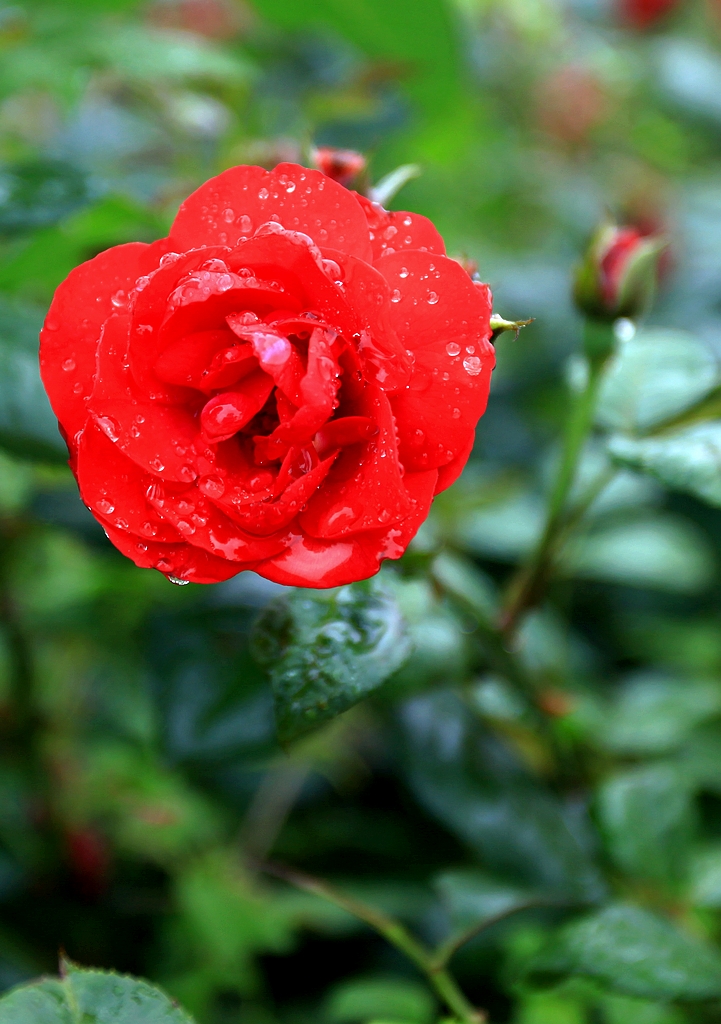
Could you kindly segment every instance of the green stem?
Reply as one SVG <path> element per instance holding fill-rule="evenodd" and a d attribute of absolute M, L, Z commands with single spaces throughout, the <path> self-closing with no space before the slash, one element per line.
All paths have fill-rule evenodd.
<path fill-rule="evenodd" d="M 511 581 L 500 627 L 507 636 L 512 634 L 523 611 L 538 603 L 544 592 L 558 547 L 558 540 L 564 523 L 566 502 L 576 476 L 579 459 L 592 427 L 602 371 L 612 347 L 609 343 L 602 355 L 589 358 L 588 378 L 583 389 L 574 397 L 566 427 L 560 464 L 549 499 L 545 525 L 538 543 L 528 563 L 522 567 Z M 585 338 L 587 350 L 598 344 L 601 327 L 597 324 L 587 324 Z M 602 326 L 611 338 L 613 329 L 611 324 Z"/>
<path fill-rule="evenodd" d="M 463 1024 L 482 1024 L 486 1019 L 485 1014 L 472 1006 L 461 991 L 458 985 L 446 969 L 445 964 L 438 963 L 432 951 L 428 949 L 411 934 L 401 922 L 339 890 L 322 880 L 277 863 L 257 862 L 250 865 L 299 888 L 329 901 L 367 924 L 403 953 L 419 968 L 442 1001 Z"/>

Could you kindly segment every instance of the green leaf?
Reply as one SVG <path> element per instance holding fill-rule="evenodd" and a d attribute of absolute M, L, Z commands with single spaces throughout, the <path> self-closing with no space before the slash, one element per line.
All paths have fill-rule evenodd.
<path fill-rule="evenodd" d="M 619 463 L 650 474 L 673 489 L 688 492 L 715 506 L 721 506 L 721 419 L 708 422 L 698 423 L 672 433 L 652 437 L 638 438 L 615 436 L 609 441 L 609 453 Z"/>
<path fill-rule="evenodd" d="M 642 433 L 680 414 L 700 401 L 719 383 L 719 369 L 715 355 L 705 342 L 684 331 L 654 328 L 638 331 L 632 339 L 622 344 L 610 363 L 600 390 L 597 418 L 599 424 L 610 430 L 626 433 Z"/>
<path fill-rule="evenodd" d="M 522 884 L 584 898 L 597 898 L 604 888 L 592 859 L 586 822 L 577 810 L 564 805 L 526 770 L 511 749 L 498 737 L 488 730 L 466 705 L 449 690 L 416 697 L 400 709 L 405 741 L 407 778 L 419 802 L 476 852 L 489 869 L 514 876 Z"/>
<path fill-rule="evenodd" d="M 370 57 L 398 62 L 401 79 L 410 94 L 431 114 L 446 112 L 459 99 L 460 87 L 458 44 L 448 5 L 439 0 L 416 0 L 410 16 L 407 0 L 346 0 L 341 4 L 331 0 L 309 0 L 301 5 L 294 0 L 256 0 L 255 5 L 262 15 L 289 30 L 324 27 L 338 33 Z"/>
<path fill-rule="evenodd" d="M 717 951 L 682 931 L 669 921 L 641 908 L 625 904 L 614 904 L 561 928 L 545 949 L 532 959 L 526 970 L 527 976 L 537 981 L 552 982 L 569 975 L 579 975 L 595 979 L 612 989 L 631 995 L 658 1000 L 695 1001 L 721 997 L 721 957 Z"/>
<path fill-rule="evenodd" d="M 0 1020 L 5 1024 L 192 1024 L 192 1019 L 162 992 L 145 981 L 131 977 L 103 971 L 81 969 L 66 963 L 66 976 L 62 979 L 45 979 L 13 990 L 0 999 Z"/>
<path fill-rule="evenodd" d="M 611 856 L 620 869 L 634 876 L 661 882 L 673 882 L 682 876 L 687 865 L 694 823 L 689 788 L 681 774 L 670 765 L 653 764 L 614 775 L 604 781 L 598 794 L 599 821 Z"/>
<path fill-rule="evenodd" d="M 651 518 L 617 522 L 601 526 L 569 543 L 562 556 L 562 570 L 565 575 L 623 585 L 655 589 L 675 593 L 697 593 L 710 585 L 714 573 L 713 554 L 704 535 L 691 521 L 668 515 L 657 514 Z"/>
<path fill-rule="evenodd" d="M 398 977 L 380 978 L 355 978 L 341 983 L 330 994 L 325 1007 L 325 1017 L 334 1024 L 348 1024 L 376 1019 L 413 1022 L 413 1024 L 429 1024 L 434 1015 L 435 1002 L 427 989 L 420 983 Z"/>
<path fill-rule="evenodd" d="M 55 160 L 39 160 L 9 165 L 0 169 L 0 236 L 7 236 L 54 224 L 68 214 L 89 200 L 85 175 L 71 164 Z"/>
<path fill-rule="evenodd" d="M 387 588 L 376 579 L 326 591 L 296 590 L 273 601 L 257 621 L 254 637 L 254 650 L 258 659 L 268 667 L 274 692 L 278 735 L 281 742 L 286 742 L 315 728 L 351 707 L 376 688 L 404 662 L 411 649 L 407 628 L 395 600 Z"/>
<path fill-rule="evenodd" d="M 721 689 L 714 681 L 677 679 L 655 673 L 646 672 L 627 679 L 620 688 L 601 726 L 600 738 L 606 748 L 622 753 L 639 754 L 659 753 L 672 749 L 680 744 L 695 726 L 721 712 Z"/>
<path fill-rule="evenodd" d="M 458 929 L 467 929 L 526 905 L 534 896 L 531 890 L 510 886 L 481 871 L 469 869 L 445 872 L 436 879 L 435 885 L 448 909 L 452 923 Z"/>
<path fill-rule="evenodd" d="M 700 907 L 708 907 L 717 908 L 721 907 L 721 843 L 697 851 L 692 859 L 689 870 L 689 897 L 693 905 Z"/>
<path fill-rule="evenodd" d="M 61 462 L 67 461 L 67 448 L 59 432 L 57 421 L 51 408 L 40 378 L 38 360 L 38 338 L 43 316 L 40 311 L 13 301 L 0 298 L 0 445 L 15 454 L 46 461 Z"/>

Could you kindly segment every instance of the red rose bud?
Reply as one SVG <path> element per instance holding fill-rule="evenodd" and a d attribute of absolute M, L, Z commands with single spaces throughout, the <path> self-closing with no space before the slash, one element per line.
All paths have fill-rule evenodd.
<path fill-rule="evenodd" d="M 490 290 L 447 256 L 442 238 L 429 220 L 415 213 L 388 210 L 316 170 L 285 162 L 271 171 L 239 165 L 208 181 L 183 203 L 166 240 L 118 245 L 74 269 L 57 290 L 41 333 L 41 374 L 70 453 L 81 495 L 115 546 L 139 566 L 156 569 L 175 582 L 214 583 L 250 569 L 275 582 L 306 587 L 334 587 L 374 575 L 385 558 L 399 558 L 428 514 L 433 497 L 458 478 L 471 452 L 476 424 L 485 410 L 493 365 Z"/>
<path fill-rule="evenodd" d="M 618 0 L 618 6 L 619 16 L 622 21 L 631 27 L 641 31 L 649 28 L 662 19 L 679 5 L 679 0 Z"/>
<path fill-rule="evenodd" d="M 642 315 L 651 304 L 657 281 L 659 259 L 666 247 L 666 241 L 659 236 L 644 236 L 636 228 L 607 225 L 599 229 L 593 239 L 583 262 L 577 270 L 574 288 L 574 299 L 579 309 L 589 318 L 602 321 L 612 321 L 620 317 L 635 319 Z"/>
<path fill-rule="evenodd" d="M 366 170 L 367 164 L 366 158 L 360 153 L 352 150 L 338 149 L 330 147 L 320 147 L 312 149 L 311 158 L 313 166 L 329 177 L 343 186 L 347 187 Z"/>

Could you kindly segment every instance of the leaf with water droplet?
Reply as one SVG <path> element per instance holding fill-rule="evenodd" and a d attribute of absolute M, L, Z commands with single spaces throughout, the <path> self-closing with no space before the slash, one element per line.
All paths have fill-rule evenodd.
<path fill-rule="evenodd" d="M 281 742 L 287 742 L 316 728 L 354 705 L 375 689 L 403 664 L 410 653 L 411 645 L 405 622 L 391 592 L 382 581 L 374 579 L 327 591 L 297 589 L 271 603 L 256 624 L 252 647 L 257 660 L 268 666 L 274 694 L 278 737 Z"/>

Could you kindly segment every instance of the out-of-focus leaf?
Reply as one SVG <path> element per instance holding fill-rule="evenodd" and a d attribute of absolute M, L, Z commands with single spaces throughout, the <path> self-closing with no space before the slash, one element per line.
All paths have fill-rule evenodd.
<path fill-rule="evenodd" d="M 268 667 L 274 692 L 279 739 L 285 742 L 313 729 L 349 708 L 375 689 L 404 662 L 412 647 L 407 628 L 395 599 L 382 583 L 373 580 L 328 591 L 298 590 L 272 601 L 255 626 L 254 649 L 257 657 Z"/>
<path fill-rule="evenodd" d="M 655 764 L 632 769 L 606 778 L 598 793 L 598 809 L 600 822 L 610 854 L 618 867 L 633 876 L 669 883 L 678 880 L 685 870 L 689 856 L 694 824 L 689 788 L 683 776 L 671 765 Z"/>
<path fill-rule="evenodd" d="M 332 990 L 326 1002 L 325 1017 L 334 1024 L 348 1024 L 370 1020 L 405 1021 L 415 1024 L 429 1024 L 434 1015 L 435 1001 L 423 984 L 399 977 L 380 978 L 371 977 L 351 979 L 342 983 Z"/>
<path fill-rule="evenodd" d="M 512 887 L 480 871 L 469 869 L 445 872 L 436 879 L 435 885 L 448 909 L 451 921 L 456 929 L 466 929 L 526 905 L 533 897 L 533 892 L 528 889 Z"/>
<path fill-rule="evenodd" d="M 137 24 L 125 24 L 95 35 L 92 41 L 92 48 L 95 56 L 128 77 L 142 80 L 163 79 L 174 81 L 189 79 L 208 79 L 222 82 L 237 83 L 247 81 L 249 66 L 245 60 L 225 52 L 197 35 L 187 32 L 155 29 Z"/>
<path fill-rule="evenodd" d="M 610 988 L 634 996 L 660 1000 L 696 1001 L 717 998 L 721 995 L 721 958 L 716 950 L 682 931 L 669 921 L 636 906 L 621 904 L 614 904 L 561 928 L 545 949 L 532 959 L 527 968 L 527 976 L 539 981 L 552 982 L 570 975 L 580 975 L 595 979 Z"/>
<path fill-rule="evenodd" d="M 697 851 L 692 858 L 689 870 L 688 887 L 690 900 L 695 906 L 716 908 L 721 907 L 721 845 L 716 844 Z"/>
<path fill-rule="evenodd" d="M 713 681 L 678 679 L 655 673 L 644 673 L 633 676 L 626 680 L 616 695 L 603 721 L 600 739 L 607 748 L 621 753 L 644 754 L 663 752 L 678 746 L 696 725 L 721 712 L 721 689 Z"/>
<path fill-rule="evenodd" d="M 54 224 L 89 200 L 85 175 L 70 164 L 55 160 L 39 160 L 0 167 L 0 236 L 7 236 Z"/>
<path fill-rule="evenodd" d="M 100 970 L 87 970 L 66 964 L 66 975 L 62 980 L 48 978 L 13 990 L 0 999 L 0 1019 L 5 1024 L 192 1024 L 192 1019 L 161 991 L 143 980 Z"/>
<path fill-rule="evenodd" d="M 406 752 L 406 768 L 410 785 L 421 803 L 475 851 L 490 869 L 513 874 L 522 883 L 595 899 L 604 889 L 591 855 L 585 825 L 531 776 L 502 741 L 487 730 L 458 697 L 447 691 L 417 697 L 406 703 L 401 712 Z"/>
<path fill-rule="evenodd" d="M 652 437 L 638 438 L 615 436 L 609 441 L 609 451 L 617 462 L 648 473 L 659 479 L 670 488 L 690 493 L 715 506 L 721 506 L 721 420 L 714 420 L 709 422 L 699 423 L 671 433 Z"/>
<path fill-rule="evenodd" d="M 528 553 L 533 547 L 541 531 L 543 520 L 543 503 L 540 498 L 527 492 L 518 492 L 501 499 L 498 503 L 489 504 L 462 514 L 458 520 L 455 531 L 457 541 L 474 553 L 502 561 L 512 561 Z"/>
<path fill-rule="evenodd" d="M 703 534 L 688 520 L 660 514 L 648 519 L 640 519 L 606 525 L 570 542 L 562 556 L 562 573 L 580 578 L 678 593 L 696 593 L 706 588 L 712 580 L 714 569 L 713 553 Z"/>
<path fill-rule="evenodd" d="M 67 460 L 67 448 L 59 432 L 57 421 L 52 411 L 40 378 L 38 362 L 38 339 L 43 316 L 39 310 L 6 299 L 0 301 L 0 444 L 14 454 L 46 461 L 59 462 Z"/>
<path fill-rule="evenodd" d="M 680 414 L 704 398 L 719 383 L 719 367 L 715 355 L 705 342 L 684 331 L 653 328 L 638 331 L 632 339 L 623 343 L 609 365 L 600 391 L 597 418 L 598 422 L 607 429 L 624 433 L 642 433 Z"/>
<path fill-rule="evenodd" d="M 172 760 L 197 764 L 254 763 L 277 750 L 272 695 L 266 676 L 251 657 L 248 648 L 250 617 L 248 609 L 211 608 L 188 613 L 164 614 L 154 620 L 148 634 L 148 646 L 155 677 L 154 689 L 165 751 Z"/>
<path fill-rule="evenodd" d="M 285 28 L 293 30 L 325 27 L 337 32 L 369 56 L 397 64 L 397 72 L 411 94 L 432 114 L 444 113 L 459 96 L 459 55 L 450 9 L 440 0 L 416 0 L 411 18 L 406 0 L 348 0 L 340 5 L 331 0 L 314 0 L 301 4 L 291 0 L 255 0 L 255 5 L 261 14 Z"/>

